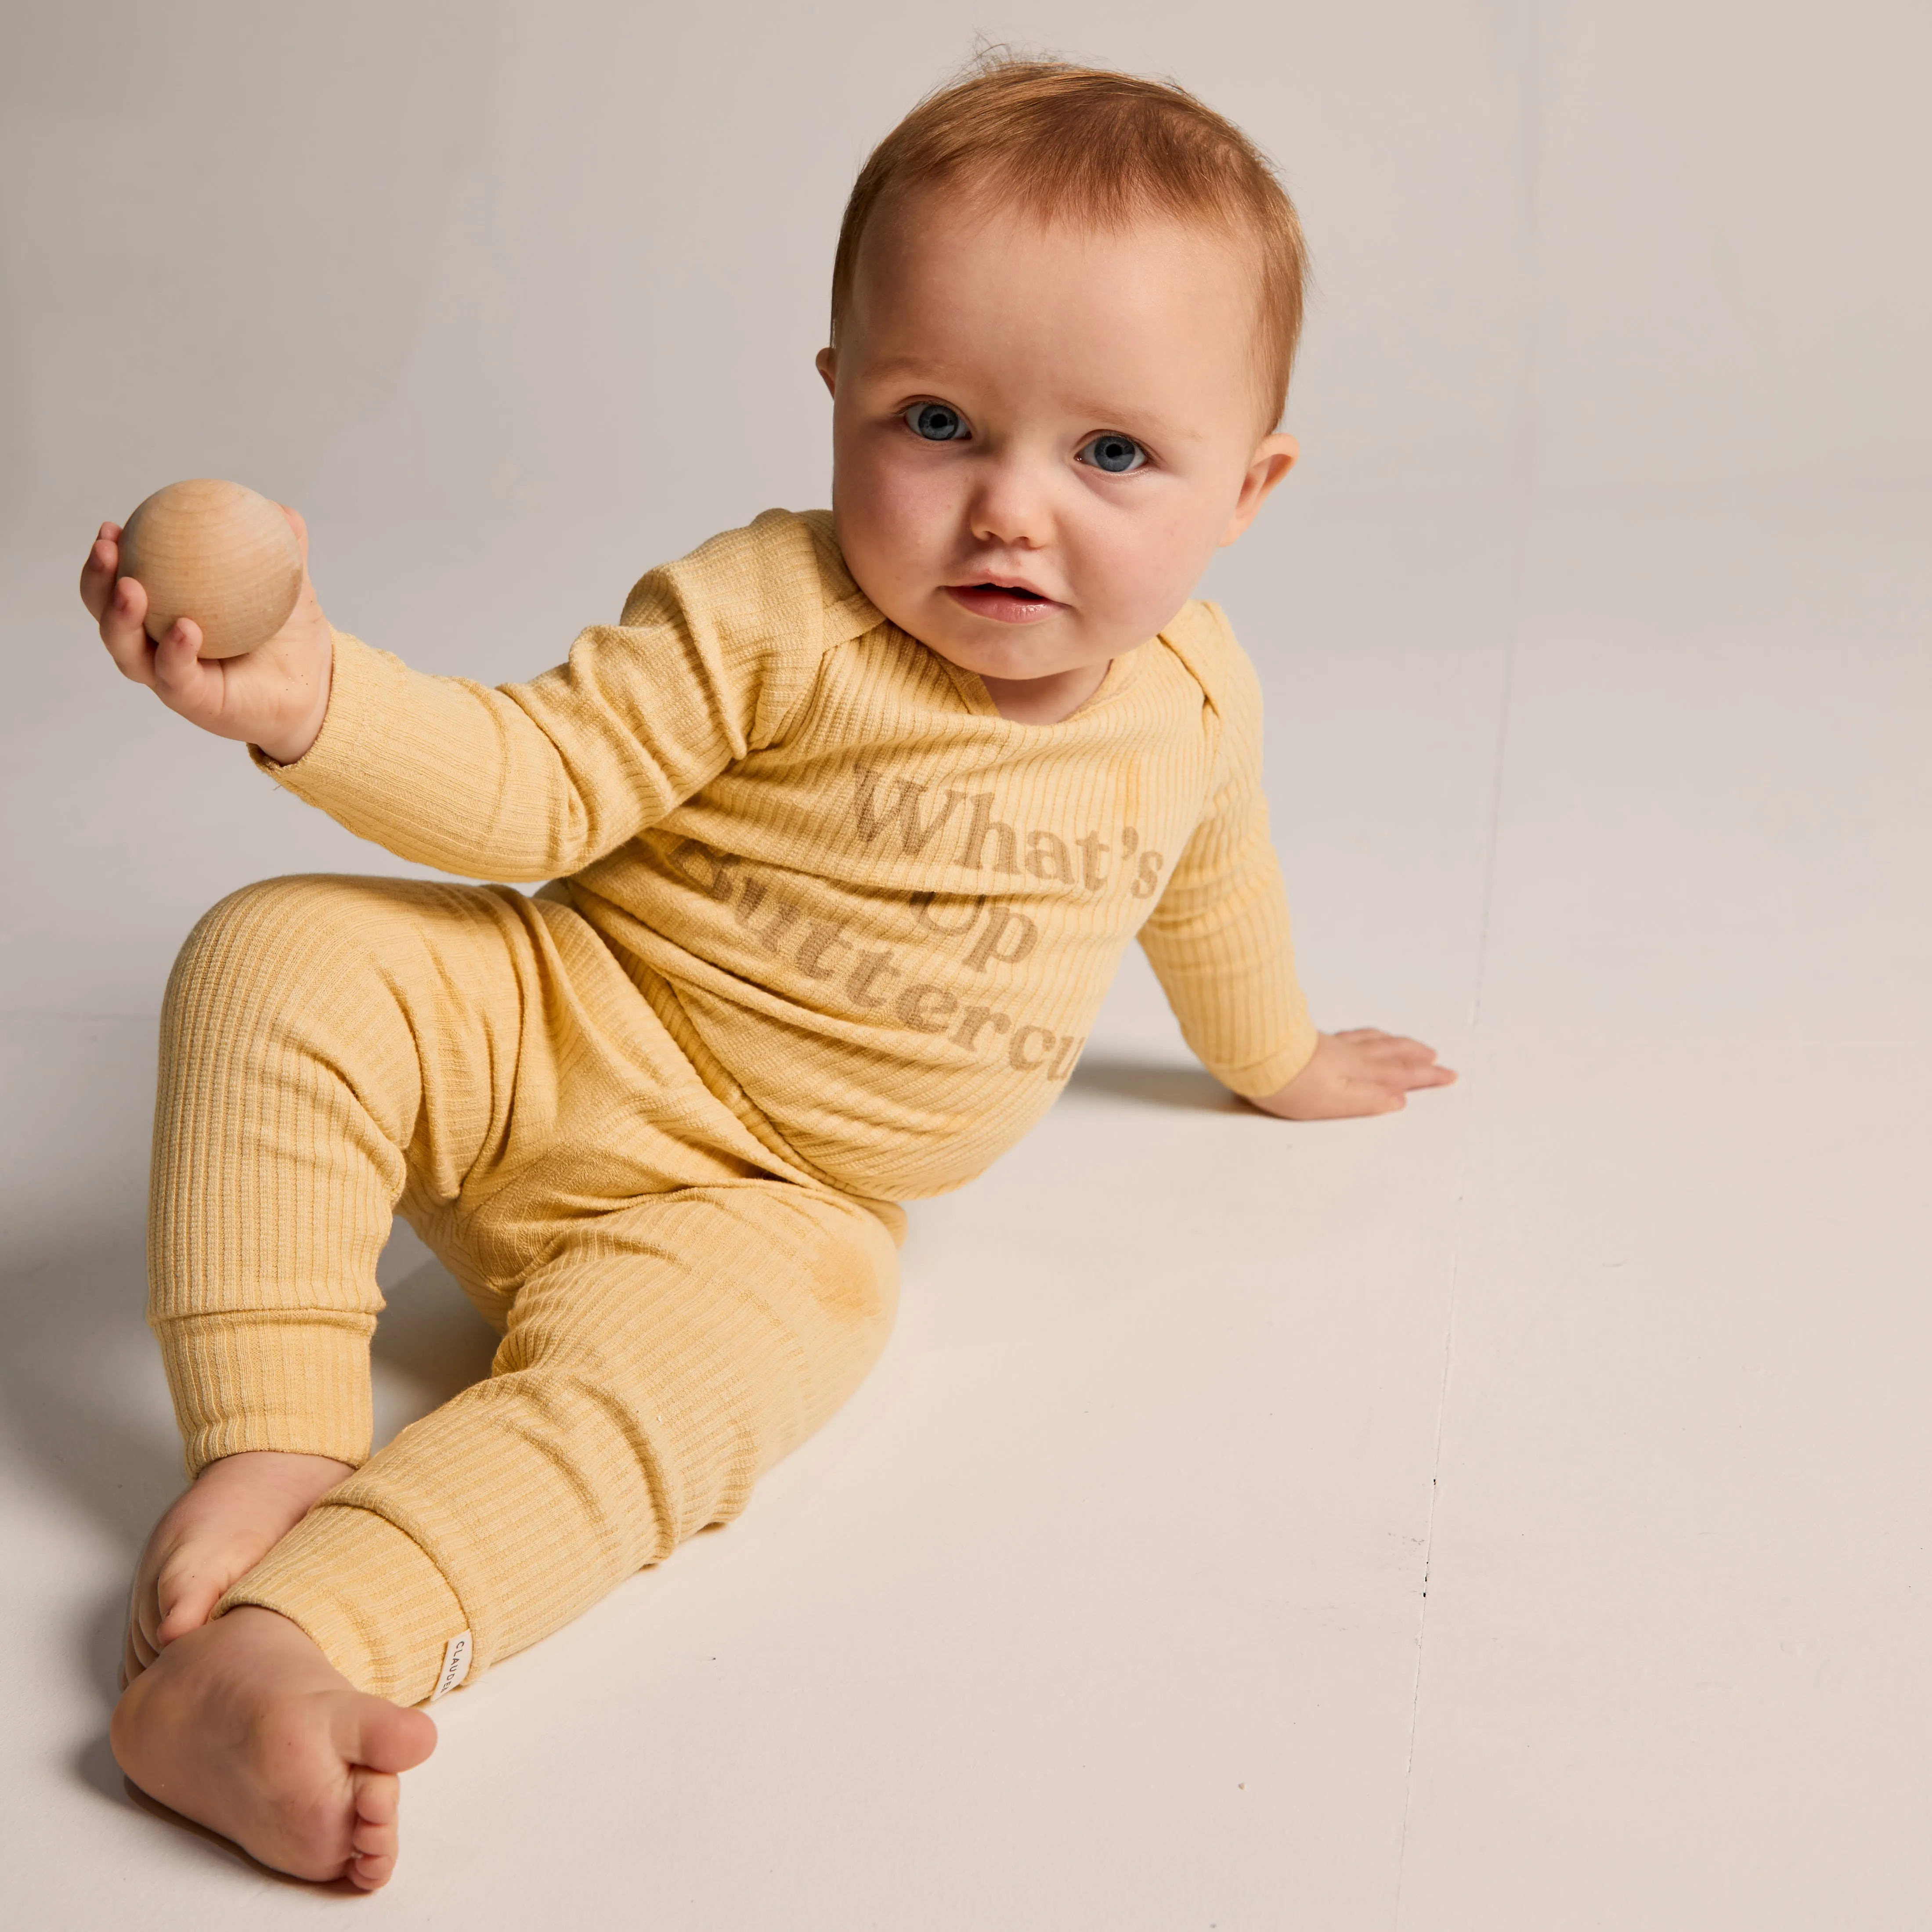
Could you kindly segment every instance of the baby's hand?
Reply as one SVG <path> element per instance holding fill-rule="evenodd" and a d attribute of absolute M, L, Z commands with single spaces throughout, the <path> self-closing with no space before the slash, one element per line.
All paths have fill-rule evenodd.
<path fill-rule="evenodd" d="M 134 1586 L 121 1677 L 122 1688 L 155 1660 L 162 1648 L 206 1622 L 214 1605 L 227 1588 L 254 1566 L 324 1493 L 353 1473 L 352 1466 L 321 1456 L 262 1451 L 239 1454 L 211 1463 L 158 1522 L 140 1559 Z"/>
<path fill-rule="evenodd" d="M 117 578 L 122 526 L 104 523 L 85 563 L 79 585 L 82 600 L 97 622 L 103 642 L 124 676 L 148 686 L 167 707 L 215 735 L 256 744 L 279 764 L 293 763 L 305 752 L 319 734 L 326 712 L 332 663 L 332 634 L 306 571 L 306 528 L 298 514 L 283 506 L 302 548 L 304 568 L 301 592 L 287 622 L 269 640 L 242 656 L 201 660 L 202 632 L 192 619 L 178 619 L 158 644 L 148 638 L 144 626 L 148 608 L 146 592 L 137 580 Z"/>
<path fill-rule="evenodd" d="M 1252 1105 L 1280 1118 L 1305 1121 L 1376 1114 L 1404 1108 L 1408 1091 L 1454 1083 L 1456 1072 L 1437 1064 L 1435 1050 L 1419 1042 L 1368 1028 L 1319 1036 L 1316 1054 L 1300 1073 L 1275 1094 L 1253 1100 Z"/>

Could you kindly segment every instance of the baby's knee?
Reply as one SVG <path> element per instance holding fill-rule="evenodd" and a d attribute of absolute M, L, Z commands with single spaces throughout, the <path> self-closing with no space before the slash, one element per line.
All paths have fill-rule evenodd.
<path fill-rule="evenodd" d="M 748 1191 L 751 1240 L 734 1259 L 747 1297 L 786 1327 L 814 1364 L 809 1379 L 819 1388 L 825 1413 L 844 1398 L 868 1371 L 885 1346 L 897 1314 L 899 1275 L 897 1245 L 880 1218 L 854 1201 L 788 1185 Z"/>
<path fill-rule="evenodd" d="M 406 883 L 328 874 L 302 874 L 260 880 L 230 894 L 203 914 L 182 946 L 169 978 L 164 1001 L 164 1024 L 177 1023 L 186 1014 L 218 1008 L 232 1013 L 301 1000 L 317 979 L 340 980 L 345 966 L 344 952 L 364 952 L 371 928 L 370 913 L 382 904 L 382 887 Z"/>

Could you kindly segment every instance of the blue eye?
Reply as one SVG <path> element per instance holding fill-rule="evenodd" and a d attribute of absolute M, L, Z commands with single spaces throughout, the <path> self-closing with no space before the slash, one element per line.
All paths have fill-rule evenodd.
<path fill-rule="evenodd" d="M 1106 432 L 1093 438 L 1078 454 L 1097 468 L 1109 474 L 1126 474 L 1144 465 L 1148 460 L 1146 453 L 1135 440 L 1118 433 Z"/>
<path fill-rule="evenodd" d="M 913 405 L 904 412 L 904 420 L 914 433 L 926 440 L 941 442 L 963 440 L 969 435 L 965 423 L 957 411 L 944 404 L 929 402 Z"/>

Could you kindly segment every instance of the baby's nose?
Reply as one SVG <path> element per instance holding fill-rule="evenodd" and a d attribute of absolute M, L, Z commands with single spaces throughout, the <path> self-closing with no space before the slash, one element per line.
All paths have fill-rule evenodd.
<path fill-rule="evenodd" d="M 980 472 L 969 508 L 973 536 L 979 543 L 1036 550 L 1049 541 L 1052 533 L 1051 494 L 1047 479 L 1039 473 L 1036 466 L 1022 461 L 994 460 Z"/>

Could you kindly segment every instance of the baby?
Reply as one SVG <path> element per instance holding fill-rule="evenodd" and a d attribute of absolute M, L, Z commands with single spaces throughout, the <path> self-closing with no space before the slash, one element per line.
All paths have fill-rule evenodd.
<path fill-rule="evenodd" d="M 820 373 L 834 400 L 832 513 L 768 512 L 639 582 L 616 626 L 585 630 L 556 669 L 500 689 L 422 674 L 329 626 L 310 584 L 283 632 L 251 656 L 202 663 L 191 622 L 149 644 L 141 586 L 116 577 L 118 528 L 104 524 L 81 589 L 118 668 L 358 834 L 443 872 L 543 890 L 343 877 L 278 878 L 234 894 L 197 924 L 170 977 L 163 1016 L 150 1223 L 151 1304 L 194 1480 L 154 1531 L 136 1572 L 112 1749 L 141 1788 L 289 1873 L 380 1886 L 396 1858 L 398 1777 L 434 1748 L 425 1703 L 560 1625 L 694 1532 L 737 1514 L 757 1478 L 840 1404 L 878 1356 L 892 1319 L 902 1202 L 959 1186 L 1017 1140 L 1061 1090 L 1124 946 L 1138 938 L 1204 1065 L 1264 1112 L 1296 1120 L 1382 1112 L 1454 1076 L 1425 1046 L 1371 1030 L 1318 1034 L 1304 1009 L 1261 787 L 1259 691 L 1220 610 L 1189 598 L 1214 551 L 1244 531 L 1298 454 L 1279 422 L 1300 316 L 1304 259 L 1294 213 L 1265 161 L 1237 130 L 1174 87 L 1054 63 L 992 61 L 920 104 L 867 161 L 844 218 Z M 370 1455 L 376 1258 L 400 1211 L 503 1336 L 490 1376 Z"/>

